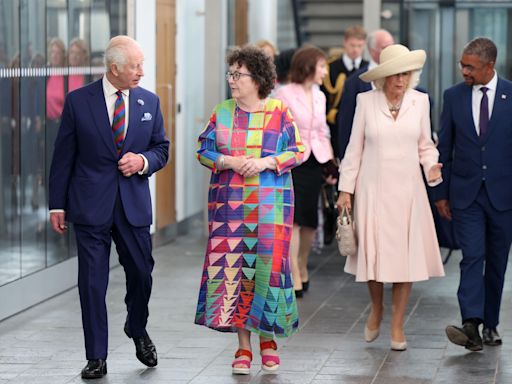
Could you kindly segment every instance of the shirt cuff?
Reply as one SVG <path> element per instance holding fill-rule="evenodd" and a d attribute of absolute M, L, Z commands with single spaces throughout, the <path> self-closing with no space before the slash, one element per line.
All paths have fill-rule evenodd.
<path fill-rule="evenodd" d="M 139 154 L 137 155 L 141 156 L 144 162 L 144 165 L 142 170 L 138 172 L 139 175 L 143 175 L 148 173 L 149 164 L 147 159 L 143 154 Z"/>
<path fill-rule="evenodd" d="M 63 209 L 53 209 L 49 210 L 50 215 L 52 213 L 63 213 L 66 211 Z"/>

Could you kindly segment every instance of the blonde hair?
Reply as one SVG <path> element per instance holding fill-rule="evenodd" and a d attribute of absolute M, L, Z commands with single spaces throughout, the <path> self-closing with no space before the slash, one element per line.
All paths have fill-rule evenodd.
<path fill-rule="evenodd" d="M 268 48 L 273 51 L 273 56 L 276 56 L 278 53 L 277 49 L 273 43 L 268 40 L 262 39 L 263 40 L 258 40 L 254 45 L 264 50 L 266 49 L 264 48 Z"/>
<path fill-rule="evenodd" d="M 421 70 L 413 70 L 415 71 L 411 71 L 411 73 L 409 81 L 407 88 L 409 89 L 413 89 L 414 88 L 418 85 L 420 80 Z M 375 88 L 379 90 L 383 90 L 385 82 L 386 77 L 385 77 L 374 80 L 373 82 L 375 86 Z M 392 76 L 394 75 L 389 75 Z"/>
<path fill-rule="evenodd" d="M 56 37 L 52 37 L 48 44 L 48 52 L 47 57 L 50 58 L 51 54 L 51 50 L 53 46 L 55 46 L 61 51 L 62 55 L 62 61 L 60 65 L 63 66 L 67 65 L 66 48 L 64 43 L 60 38 Z"/>
<path fill-rule="evenodd" d="M 89 51 L 87 43 L 83 39 L 79 38 L 74 38 L 69 42 L 68 54 L 69 56 L 69 52 L 72 46 L 75 46 L 81 50 L 82 54 L 82 63 L 80 64 L 86 64 L 89 60 Z"/>

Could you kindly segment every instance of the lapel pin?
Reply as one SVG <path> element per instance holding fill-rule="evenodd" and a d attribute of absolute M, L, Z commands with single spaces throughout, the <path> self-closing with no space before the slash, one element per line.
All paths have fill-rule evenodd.
<path fill-rule="evenodd" d="M 137 102 L 139 105 L 143 106 L 145 104 L 143 100 L 142 99 L 138 99 Z"/>
<path fill-rule="evenodd" d="M 501 99 L 505 99 L 508 97 L 504 94 L 502 94 L 501 97 Z"/>

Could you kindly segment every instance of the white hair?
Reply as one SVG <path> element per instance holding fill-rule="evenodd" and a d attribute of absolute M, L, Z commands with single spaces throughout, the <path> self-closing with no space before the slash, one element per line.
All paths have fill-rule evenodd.
<path fill-rule="evenodd" d="M 411 89 L 415 88 L 418 84 L 420 80 L 421 70 L 414 70 L 416 71 L 411 71 L 411 74 L 407 88 Z M 384 78 L 380 78 L 373 81 L 374 84 L 376 89 L 381 90 L 384 88 L 385 80 L 385 76 Z"/>
<path fill-rule="evenodd" d="M 140 45 L 133 39 L 131 37 L 123 35 L 119 35 L 121 36 L 116 36 L 111 39 L 105 51 L 104 56 L 104 63 L 107 71 L 109 71 L 112 64 L 116 64 L 118 68 L 122 70 L 127 61 L 127 56 L 129 49 L 134 46 L 141 50 Z"/>

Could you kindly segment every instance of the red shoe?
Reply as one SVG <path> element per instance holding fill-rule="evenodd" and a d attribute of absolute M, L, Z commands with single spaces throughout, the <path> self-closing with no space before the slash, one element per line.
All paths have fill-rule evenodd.
<path fill-rule="evenodd" d="M 277 346 L 276 341 L 272 340 L 270 341 L 260 342 L 260 351 L 262 359 L 262 370 L 265 372 L 272 373 L 278 370 L 280 364 L 280 360 L 279 356 L 273 355 L 263 354 L 263 350 L 270 349 L 277 350 Z"/>
<path fill-rule="evenodd" d="M 247 375 L 250 373 L 250 369 L 252 358 L 252 352 L 248 350 L 242 349 L 238 349 L 235 354 L 235 359 L 232 364 L 232 374 Z M 249 358 L 249 360 L 244 359 L 240 359 L 241 356 L 245 356 Z M 244 365 L 241 368 L 240 365 Z"/>

